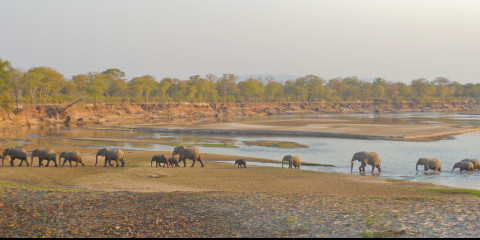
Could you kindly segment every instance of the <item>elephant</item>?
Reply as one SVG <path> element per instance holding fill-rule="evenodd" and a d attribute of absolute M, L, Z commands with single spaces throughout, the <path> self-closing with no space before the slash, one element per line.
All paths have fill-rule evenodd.
<path fill-rule="evenodd" d="M 428 171 L 430 169 L 432 170 L 441 172 L 441 164 L 439 160 L 435 158 L 419 158 L 416 165 L 416 169 L 418 172 L 418 167 L 419 165 L 423 165 L 424 167 L 424 171 Z"/>
<path fill-rule="evenodd" d="M 2 167 L 4 164 L 4 160 L 5 156 L 10 156 L 10 163 L 13 168 L 13 161 L 16 159 L 20 159 L 21 161 L 19 165 L 17 166 L 22 166 L 24 160 L 26 163 L 28 168 L 29 164 L 27 158 L 27 152 L 24 148 L 18 147 L 14 148 L 8 148 L 4 149 L 2 159 Z"/>
<path fill-rule="evenodd" d="M 96 160 L 95 167 L 97 164 L 98 160 L 98 156 L 104 156 L 105 158 L 105 163 L 104 167 L 106 167 L 107 163 L 108 162 L 110 166 L 114 166 L 111 163 L 112 160 L 115 160 L 117 164 L 116 163 L 117 168 L 119 166 L 118 162 L 119 160 L 122 164 L 121 168 L 122 166 L 123 168 L 125 164 L 124 161 L 124 152 L 120 149 L 116 149 L 102 148 L 98 150 L 96 156 Z"/>
<path fill-rule="evenodd" d="M 179 165 L 177 160 L 176 159 L 172 157 L 173 158 L 169 158 L 168 161 L 170 166 L 173 167 L 180 167 L 180 165 Z"/>
<path fill-rule="evenodd" d="M 289 168 L 292 168 L 292 166 L 296 169 L 300 169 L 301 164 L 301 160 L 300 157 L 297 156 L 285 155 L 282 160 L 282 169 L 283 167 L 283 163 L 286 161 L 288 161 L 289 164 Z"/>
<path fill-rule="evenodd" d="M 47 160 L 47 164 L 46 166 L 48 167 L 50 161 L 54 161 L 55 165 L 55 167 L 57 167 L 56 156 L 55 150 L 48 148 L 46 149 L 36 149 L 32 151 L 31 158 L 31 164 L 33 167 L 33 159 L 34 157 L 38 157 L 39 161 L 39 167 L 43 166 L 42 162 L 44 161 L 42 160 Z"/>
<path fill-rule="evenodd" d="M 157 167 L 163 163 L 163 167 L 167 166 L 167 168 L 169 167 L 169 163 L 166 156 L 164 154 L 160 155 L 154 155 L 151 160 L 151 167 L 154 161 L 156 162 L 156 167 Z"/>
<path fill-rule="evenodd" d="M 77 167 L 79 162 L 84 168 L 85 166 L 82 161 L 82 158 L 79 152 L 77 151 L 73 151 L 71 152 L 61 152 L 59 156 L 59 165 L 60 163 L 62 158 L 64 158 L 64 163 L 63 161 L 62 168 L 68 159 L 69 163 L 70 163 L 70 167 L 72 167 L 72 161 L 75 161 L 76 163 L 75 167 Z"/>
<path fill-rule="evenodd" d="M 203 168 L 204 166 L 204 165 L 201 159 L 200 152 L 197 148 L 193 147 L 185 147 L 182 145 L 174 148 L 174 150 L 172 154 L 173 159 L 177 153 L 178 154 L 180 155 L 178 162 L 180 162 L 179 163 L 183 161 L 184 163 L 184 167 L 186 167 L 186 159 L 192 159 L 193 161 L 191 167 L 194 167 L 195 162 L 198 160 Z"/>
<path fill-rule="evenodd" d="M 380 162 L 381 162 L 380 158 L 377 153 L 373 152 L 370 152 L 363 151 L 359 152 L 356 152 L 353 156 L 351 162 L 351 172 L 352 174 L 353 170 L 354 161 L 358 160 L 361 164 L 360 168 L 359 166 L 359 171 L 361 172 L 365 172 L 365 168 L 367 164 L 372 166 L 372 172 L 373 174 L 375 168 L 377 168 L 380 173 L 381 171 Z"/>
<path fill-rule="evenodd" d="M 472 162 L 466 161 L 462 161 L 454 164 L 454 166 L 452 170 L 453 171 L 457 168 L 459 168 L 461 172 L 462 171 L 474 171 L 474 164 Z"/>
<path fill-rule="evenodd" d="M 235 161 L 234 168 L 238 165 L 238 168 L 242 168 L 240 167 L 246 168 L 246 161 L 243 159 L 239 159 Z"/>
<path fill-rule="evenodd" d="M 480 163 L 478 159 L 464 159 L 460 161 L 465 162 L 470 162 L 474 165 L 474 169 L 480 169 Z"/>

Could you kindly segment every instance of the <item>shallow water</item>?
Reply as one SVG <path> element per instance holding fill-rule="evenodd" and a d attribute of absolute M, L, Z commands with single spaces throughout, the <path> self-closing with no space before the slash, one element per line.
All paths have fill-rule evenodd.
<path fill-rule="evenodd" d="M 451 139 L 432 142 L 413 142 L 378 140 L 367 140 L 303 137 L 233 136 L 211 135 L 207 136 L 191 135 L 173 135 L 158 133 L 150 133 L 93 129 L 45 129 L 41 131 L 25 133 L 28 140 L 41 145 L 56 144 L 69 145 L 74 146 L 79 143 L 89 144 L 93 147 L 104 147 L 108 146 L 128 149 L 158 151 L 172 151 L 174 147 L 166 145 L 147 143 L 96 141 L 76 140 L 71 138 L 86 137 L 95 137 L 153 139 L 165 141 L 174 141 L 180 144 L 195 145 L 204 153 L 226 154 L 262 158 L 281 160 L 284 155 L 298 155 L 304 162 L 336 165 L 334 167 L 302 166 L 302 169 L 309 170 L 342 173 L 350 173 L 350 162 L 354 153 L 358 151 L 373 151 L 378 153 L 381 158 L 382 173 L 374 176 L 431 183 L 455 187 L 467 188 L 480 190 L 480 171 L 471 173 L 452 171 L 454 163 L 466 158 L 480 158 L 480 132 L 470 133 L 455 136 Z M 480 126 L 480 115 L 432 113 L 403 113 L 399 114 L 361 114 L 339 115 L 278 116 L 263 118 L 268 119 L 303 118 L 353 119 L 367 123 L 427 123 L 431 124 L 442 123 L 453 123 Z M 275 140 L 295 142 L 310 146 L 306 149 L 280 149 L 245 145 L 241 141 L 254 141 L 257 140 Z M 437 158 L 441 161 L 443 173 L 423 173 L 423 166 L 419 166 L 419 172 L 414 169 L 419 157 Z M 201 147 L 203 143 L 225 142 L 229 138 L 229 144 L 235 144 L 237 148 Z M 248 162 L 249 165 L 259 165 L 281 167 L 281 164 L 257 163 Z M 360 163 L 356 161 L 353 168 L 353 174 L 359 174 Z M 371 166 L 366 166 L 366 175 L 371 175 Z"/>

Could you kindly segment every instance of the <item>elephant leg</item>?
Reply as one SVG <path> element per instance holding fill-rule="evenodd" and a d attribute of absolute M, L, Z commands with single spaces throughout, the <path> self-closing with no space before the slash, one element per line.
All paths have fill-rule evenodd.
<path fill-rule="evenodd" d="M 123 158 L 122 160 L 120 160 L 122 164 L 121 167 L 124 167 L 125 165 Z"/>
<path fill-rule="evenodd" d="M 67 159 L 65 158 L 62 165 L 60 166 L 63 167 L 67 161 Z M 59 160 L 60 162 L 62 161 L 60 160 Z"/>
<path fill-rule="evenodd" d="M 381 171 L 380 164 L 379 166 L 378 164 L 377 168 L 380 173 Z"/>
<path fill-rule="evenodd" d="M 21 160 L 19 165 L 17 166 L 22 166 L 23 162 L 23 161 L 24 160 L 20 159 Z M 14 161 L 16 158 L 13 158 Z"/>
<path fill-rule="evenodd" d="M 82 164 L 82 167 L 86 167 L 85 166 L 82 161 L 81 163 L 80 161 L 80 164 Z"/>

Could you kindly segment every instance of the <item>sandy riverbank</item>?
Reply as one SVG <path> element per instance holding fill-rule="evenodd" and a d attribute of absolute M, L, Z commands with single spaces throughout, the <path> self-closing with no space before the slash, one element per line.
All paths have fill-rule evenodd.
<path fill-rule="evenodd" d="M 369 123 L 363 123 L 353 119 L 336 120 L 332 119 L 284 119 L 280 120 L 267 120 L 240 122 L 205 122 L 183 123 L 162 123 L 151 126 L 145 125 L 141 126 L 135 125 L 128 126 L 128 128 L 140 131 L 154 132 L 177 133 L 216 134 L 274 136 L 307 136 L 337 138 L 366 139 L 376 139 L 407 141 L 432 141 L 464 133 L 479 131 L 480 128 L 469 125 L 439 123 L 431 124 L 377 123 L 373 124 Z"/>

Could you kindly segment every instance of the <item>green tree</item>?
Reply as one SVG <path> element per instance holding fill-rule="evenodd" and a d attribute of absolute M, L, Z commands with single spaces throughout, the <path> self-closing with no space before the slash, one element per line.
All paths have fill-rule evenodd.
<path fill-rule="evenodd" d="M 106 81 L 110 76 L 106 74 L 102 73 L 91 73 L 90 76 L 90 80 L 87 86 L 87 90 L 88 94 L 92 97 L 94 101 L 94 105 L 96 106 L 99 99 L 104 95 L 108 88 Z"/>
<path fill-rule="evenodd" d="M 11 91 L 11 87 L 9 85 L 10 77 L 12 70 L 11 63 L 7 60 L 2 60 L 0 57 L 0 106 L 5 109 L 10 109 L 11 105 L 10 104 L 10 99 L 9 92 Z"/>
<path fill-rule="evenodd" d="M 317 76 L 313 75 L 308 75 L 304 78 L 306 78 L 306 84 L 310 101 L 313 101 L 318 102 L 319 98 L 325 94 L 325 87 L 324 85 L 326 81 L 323 79 Z"/>
<path fill-rule="evenodd" d="M 258 79 L 250 78 L 244 81 L 240 82 L 239 82 L 238 86 L 242 95 L 246 97 L 251 102 L 255 102 L 255 96 L 259 96 L 263 93 L 264 89 L 264 84 Z"/>
<path fill-rule="evenodd" d="M 217 82 L 216 87 L 217 85 L 217 90 L 220 95 L 221 100 L 224 102 L 230 102 L 235 101 L 236 95 L 238 92 L 238 88 L 236 82 L 237 78 L 235 75 L 231 74 L 223 74 L 223 75 Z"/>
<path fill-rule="evenodd" d="M 145 76 L 133 78 L 129 83 L 129 87 L 133 96 L 141 96 L 144 98 L 144 102 L 149 102 L 149 98 L 150 98 L 157 87 L 158 84 L 153 77 L 149 75 L 145 75 Z"/>
<path fill-rule="evenodd" d="M 25 85 L 27 86 L 27 90 L 30 94 L 31 103 L 35 104 L 37 99 L 42 102 L 45 103 L 50 100 L 50 102 L 54 101 L 58 101 L 58 93 L 63 87 L 65 82 L 62 75 L 55 70 L 51 68 L 47 67 L 34 67 L 25 73 L 24 78 Z"/>
<path fill-rule="evenodd" d="M 265 91 L 264 91 L 267 97 L 264 99 L 266 99 L 270 102 L 272 102 L 274 101 L 276 96 L 278 97 L 279 95 L 280 102 L 283 96 L 283 92 L 284 86 L 276 81 L 271 80 L 266 84 L 265 89 Z"/>

